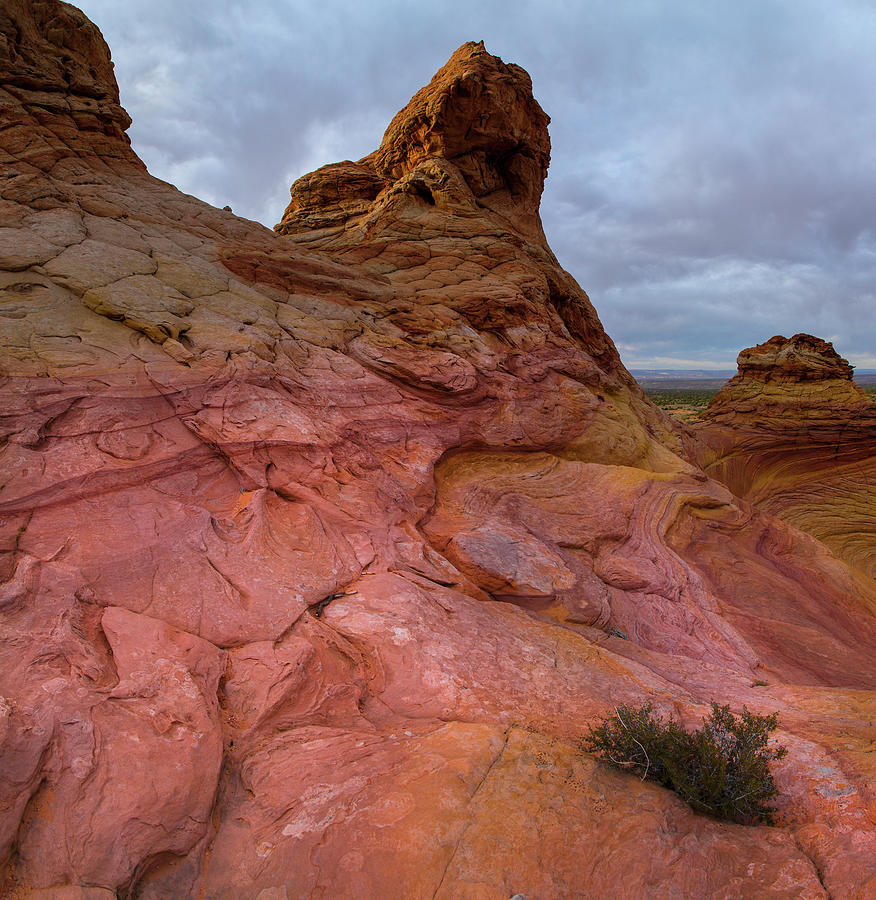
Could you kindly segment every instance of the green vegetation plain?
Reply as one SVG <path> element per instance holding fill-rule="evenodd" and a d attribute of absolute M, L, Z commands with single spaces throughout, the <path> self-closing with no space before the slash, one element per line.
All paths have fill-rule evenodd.
<path fill-rule="evenodd" d="M 710 384 L 692 384 L 686 379 L 678 379 L 683 383 L 671 386 L 666 383 L 672 380 L 667 378 L 658 383 L 640 383 L 649 399 L 657 406 L 664 410 L 671 416 L 686 422 L 697 421 L 701 412 L 707 407 L 723 382 L 714 386 Z M 862 383 L 858 382 L 871 401 L 876 402 L 876 383 Z"/>
<path fill-rule="evenodd" d="M 717 388 L 710 389 L 672 388 L 662 387 L 658 388 L 646 387 L 645 392 L 649 399 L 657 406 L 663 409 L 672 417 L 688 422 L 697 420 L 700 414 L 708 405 L 717 392 Z"/>

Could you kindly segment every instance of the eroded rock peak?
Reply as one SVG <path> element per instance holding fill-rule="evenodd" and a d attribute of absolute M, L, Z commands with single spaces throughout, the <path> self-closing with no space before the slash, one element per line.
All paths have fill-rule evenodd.
<path fill-rule="evenodd" d="M 132 121 L 121 105 L 110 51 L 98 28 L 75 6 L 50 0 L 5 0 L 0 6 L 0 110 L 4 126 L 0 147 L 10 160 L 25 161 L 36 170 L 48 171 L 62 158 L 89 156 L 122 161 L 142 169 L 125 133 Z M 49 189 L 46 184 L 33 184 L 22 193 L 4 194 L 4 199 L 15 199 Z"/>
<path fill-rule="evenodd" d="M 425 87 L 419 90 L 388 126 L 379 149 L 368 158 L 379 175 L 395 181 L 427 158 L 440 157 L 454 162 L 477 198 L 500 192 L 508 192 L 530 211 L 537 210 L 550 158 L 549 119 L 533 96 L 531 79 L 523 68 L 503 61 L 487 52 L 483 43 L 470 42 L 461 46 Z"/>
<path fill-rule="evenodd" d="M 101 98 L 112 95 L 118 101 L 118 91 L 108 48 L 96 26 L 79 10 L 71 5 L 37 0 L 6 0 L 0 13 L 2 36 L 0 43 L 0 70 L 5 85 L 14 85 L 34 90 L 55 91 Z"/>
<path fill-rule="evenodd" d="M 95 111 L 106 116 L 111 107 L 113 121 L 125 121 L 125 128 L 131 122 L 119 105 L 119 93 L 109 49 L 98 28 L 77 8 L 68 4 L 37 0 L 5 0 L 0 13 L 0 80 L 6 90 L 13 91 L 17 97 L 35 102 L 41 99 L 45 106 L 53 94 L 62 95 L 69 104 L 88 99 L 105 102 Z"/>
<path fill-rule="evenodd" d="M 292 200 L 276 230 L 285 234 L 346 222 L 403 180 L 428 206 L 436 204 L 436 194 L 449 184 L 450 190 L 468 192 L 473 204 L 500 217 L 504 225 L 544 244 L 538 210 L 550 159 L 549 119 L 533 96 L 531 78 L 521 66 L 506 63 L 486 50 L 482 42 L 469 42 L 459 47 L 446 63 L 391 121 L 377 150 L 355 163 L 348 161 L 326 166 L 298 180 L 291 188 Z M 434 172 L 435 164 L 451 164 L 451 171 Z M 327 202 L 335 207 L 327 211 Z"/>

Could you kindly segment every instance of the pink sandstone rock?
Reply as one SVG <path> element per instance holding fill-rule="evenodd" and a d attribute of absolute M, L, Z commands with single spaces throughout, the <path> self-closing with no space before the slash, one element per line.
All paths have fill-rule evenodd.
<path fill-rule="evenodd" d="M 875 583 L 813 538 L 740 499 L 697 467 L 703 447 L 652 407 L 622 365 L 587 298 L 545 244 L 537 212 L 549 151 L 546 123 L 525 72 L 467 43 L 395 119 L 374 155 L 322 169 L 297 182 L 278 234 L 202 203 L 149 176 L 129 146 L 107 47 L 81 12 L 53 0 L 8 0 L 0 14 L 2 89 L 0 256 L 2 483 L 0 487 L 0 882 L 6 897 L 75 900 L 186 898 L 427 897 L 493 900 L 602 896 L 868 899 L 876 889 Z M 693 727 L 713 700 L 780 715 L 779 828 L 731 826 L 694 814 L 671 793 L 598 764 L 579 748 L 587 727 L 618 704 L 648 700 Z"/>

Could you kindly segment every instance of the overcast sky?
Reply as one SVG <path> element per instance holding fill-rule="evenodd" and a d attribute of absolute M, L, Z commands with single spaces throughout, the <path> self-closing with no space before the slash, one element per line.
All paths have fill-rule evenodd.
<path fill-rule="evenodd" d="M 135 149 L 153 174 L 211 203 L 272 226 L 282 217 L 292 180 L 324 163 L 359 158 L 376 148 L 390 119 L 463 41 L 483 39 L 489 51 L 530 71 L 538 101 L 551 117 L 552 161 L 541 210 L 548 239 L 559 260 L 586 289 L 628 367 L 733 368 L 738 351 L 780 333 L 808 332 L 833 341 L 838 351 L 860 368 L 876 368 L 876 6 L 868 0 L 477 0 L 458 3 L 441 0 L 207 0 L 81 0 L 78 4 L 101 29 L 113 52 L 122 101 L 135 122 L 130 131 Z"/>

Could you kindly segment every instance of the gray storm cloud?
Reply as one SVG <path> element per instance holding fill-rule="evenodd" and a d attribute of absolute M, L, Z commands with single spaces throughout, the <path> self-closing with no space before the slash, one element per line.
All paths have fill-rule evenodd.
<path fill-rule="evenodd" d="M 280 219 L 292 180 L 324 163 L 362 156 L 374 149 L 392 116 L 464 40 L 484 40 L 489 51 L 522 65 L 532 74 L 536 96 L 552 118 L 552 162 L 542 209 L 548 239 L 561 262 L 587 290 L 628 366 L 732 366 L 739 350 L 779 333 L 807 331 L 832 340 L 843 355 L 862 368 L 876 368 L 876 156 L 873 152 L 876 8 L 856 0 L 724 2 L 509 2 L 437 3 L 268 0 L 198 4 L 166 0 L 88 0 L 79 4 L 102 30 L 113 51 L 123 102 L 134 120 L 131 140 L 153 174 L 196 196 L 271 226 Z"/>

